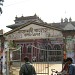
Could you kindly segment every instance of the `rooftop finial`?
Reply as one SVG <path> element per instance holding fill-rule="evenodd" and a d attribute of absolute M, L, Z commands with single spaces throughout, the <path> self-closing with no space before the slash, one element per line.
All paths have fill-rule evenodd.
<path fill-rule="evenodd" d="M 63 18 L 61 18 L 61 23 L 63 23 Z"/>
<path fill-rule="evenodd" d="M 70 23 L 72 20 L 70 16 L 69 21 Z"/>
<path fill-rule="evenodd" d="M 66 18 L 65 17 L 64 22 L 68 22 L 68 19 Z"/>
<path fill-rule="evenodd" d="M 16 16 L 17 18 L 17 15 Z"/>
<path fill-rule="evenodd" d="M 23 18 L 23 13 L 22 16 Z"/>
<path fill-rule="evenodd" d="M 35 12 L 34 16 L 37 16 Z"/>
<path fill-rule="evenodd" d="M 15 18 L 16 20 L 17 18 L 17 14 Z"/>

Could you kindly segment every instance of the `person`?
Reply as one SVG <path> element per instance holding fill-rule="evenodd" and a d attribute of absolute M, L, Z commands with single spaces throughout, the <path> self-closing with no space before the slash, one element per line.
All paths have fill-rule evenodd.
<path fill-rule="evenodd" d="M 3 56 L 1 56 L 0 61 L 0 75 L 2 75 L 2 71 L 3 65 L 2 66 L 3 60 Z"/>
<path fill-rule="evenodd" d="M 25 64 L 24 63 L 20 69 L 19 74 L 20 75 L 36 75 L 36 73 L 35 69 L 31 64 L 29 61 L 29 58 L 27 56 L 24 58 Z"/>
<path fill-rule="evenodd" d="M 66 60 L 69 65 L 69 74 L 67 75 L 75 75 L 75 65 L 73 65 L 73 61 L 72 58 L 68 57 L 70 58 L 66 58 L 68 59 Z"/>
<path fill-rule="evenodd" d="M 61 72 L 65 75 L 68 75 L 69 71 L 69 65 L 67 61 L 67 60 L 66 58 L 64 66 Z"/>

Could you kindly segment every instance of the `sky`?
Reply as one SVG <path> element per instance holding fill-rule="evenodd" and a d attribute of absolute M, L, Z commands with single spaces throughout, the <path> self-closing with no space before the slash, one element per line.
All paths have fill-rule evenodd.
<path fill-rule="evenodd" d="M 2 29 L 6 32 L 10 31 L 10 29 L 6 27 L 6 26 L 14 24 L 15 17 L 18 16 L 16 17 L 21 17 L 22 15 L 25 16 L 32 16 L 36 13 L 37 16 L 43 20 L 43 21 L 49 23 L 58 22 L 62 21 L 61 20 L 62 17 L 64 20 L 65 17 L 69 19 L 71 17 L 73 22 L 74 20 L 75 22 L 75 0 L 4 0 L 3 6 L 1 6 L 3 11 L 3 14 L 0 15 L 0 29 Z"/>

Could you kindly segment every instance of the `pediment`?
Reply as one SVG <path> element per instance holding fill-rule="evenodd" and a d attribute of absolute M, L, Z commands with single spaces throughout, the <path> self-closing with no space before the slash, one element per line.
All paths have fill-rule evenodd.
<path fill-rule="evenodd" d="M 22 28 L 19 28 L 15 31 L 11 33 L 6 36 L 6 40 L 7 39 L 15 40 L 13 39 L 17 40 L 21 40 L 22 38 L 22 40 L 27 39 L 36 39 L 40 38 L 38 39 L 43 38 L 56 37 L 60 37 L 58 36 L 62 37 L 62 33 L 59 31 L 52 28 L 41 25 L 35 24 L 29 24 L 29 25 L 21 27 Z"/>
<path fill-rule="evenodd" d="M 25 30 L 36 29 L 42 28 L 46 28 L 46 27 L 35 24 L 30 24 L 18 30 Z"/>
<path fill-rule="evenodd" d="M 67 30 L 75 30 L 74 24 L 73 26 L 71 23 L 69 23 L 62 29 Z"/>

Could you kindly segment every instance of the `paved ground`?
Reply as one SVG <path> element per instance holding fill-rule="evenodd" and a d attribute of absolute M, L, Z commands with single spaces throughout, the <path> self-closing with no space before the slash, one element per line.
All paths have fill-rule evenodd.
<path fill-rule="evenodd" d="M 47 67 L 47 64 L 39 64 L 39 67 L 38 65 L 37 63 L 36 65 L 33 65 L 37 68 L 34 69 L 38 68 L 37 69 L 37 72 L 41 73 L 45 73 L 46 72 L 47 74 L 48 70 L 48 69 L 44 69 Z M 54 69 L 60 72 L 62 69 L 62 64 L 49 64 L 49 71 L 49 75 L 51 75 L 52 71 L 51 73 L 51 69 Z M 19 75 L 19 67 L 12 67 L 13 73 L 13 75 Z M 46 74 L 37 74 L 40 75 L 48 75 Z M 38 67 L 35 66 L 37 65 L 38 66 Z M 42 68 L 42 66 L 43 66 L 43 67 Z"/>

